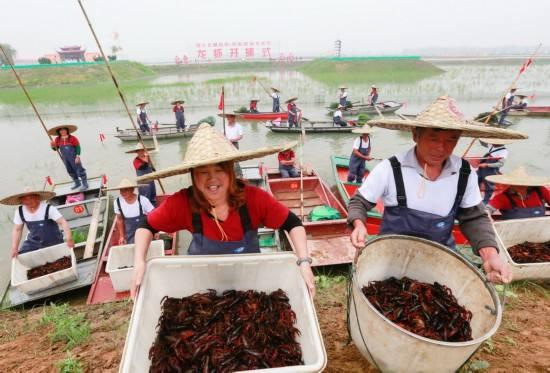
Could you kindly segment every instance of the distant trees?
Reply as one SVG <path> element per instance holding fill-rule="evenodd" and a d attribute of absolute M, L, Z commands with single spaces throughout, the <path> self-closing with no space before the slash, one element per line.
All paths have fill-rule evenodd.
<path fill-rule="evenodd" d="M 13 64 L 15 58 L 17 53 L 15 49 L 9 44 L 5 43 L 0 43 L 7 56 L 8 60 L 7 61 L 4 55 L 4 54 L 0 52 L 0 65 L 8 64 L 9 63 Z"/>
<path fill-rule="evenodd" d="M 38 59 L 38 63 L 41 64 L 51 64 L 52 62 L 50 58 L 44 57 L 42 57 Z"/>

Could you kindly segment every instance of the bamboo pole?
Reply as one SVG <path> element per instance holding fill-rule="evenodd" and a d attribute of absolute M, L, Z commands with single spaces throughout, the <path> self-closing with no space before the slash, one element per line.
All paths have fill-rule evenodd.
<path fill-rule="evenodd" d="M 112 70 L 109 62 L 107 57 L 104 52 L 100 42 L 95 32 L 90 20 L 84 7 L 81 0 L 77 0 L 80 7 L 96 43 L 101 54 L 104 62 L 108 70 L 110 76 L 117 90 L 119 96 L 121 100 L 132 125 L 132 126 L 136 132 L 138 140 L 142 145 L 152 167 L 155 168 L 152 159 L 149 155 L 140 132 L 137 128 L 132 115 L 116 78 Z M 162 183 L 160 179 L 156 179 L 164 195 L 166 193 Z"/>
<path fill-rule="evenodd" d="M 224 87 L 222 84 L 222 122 L 224 137 L 226 137 L 226 133 L 225 116 L 225 98 Z"/>

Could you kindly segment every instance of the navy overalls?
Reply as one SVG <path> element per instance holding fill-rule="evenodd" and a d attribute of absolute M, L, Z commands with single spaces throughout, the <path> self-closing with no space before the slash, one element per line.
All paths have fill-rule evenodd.
<path fill-rule="evenodd" d="M 241 254 L 260 253 L 260 247 L 257 233 L 257 229 L 252 229 L 251 225 L 251 221 L 246 204 L 239 208 L 240 221 L 244 232 L 244 238 L 238 241 L 219 241 L 209 239 L 203 235 L 201 216 L 197 213 L 192 213 L 193 238 L 188 250 L 189 255 L 211 255 L 234 254 Z M 188 192 L 192 193 L 191 188 Z"/>
<path fill-rule="evenodd" d="M 292 103 L 288 105 L 288 121 L 289 127 L 297 127 L 297 116 L 298 110 L 296 105 Z"/>
<path fill-rule="evenodd" d="M 346 96 L 342 96 L 342 94 L 339 99 L 339 104 L 345 107 L 346 107 L 348 103 L 347 98 L 347 94 Z"/>
<path fill-rule="evenodd" d="M 494 184 L 485 180 L 488 176 L 500 174 L 500 168 L 485 167 L 483 168 L 478 168 L 477 175 L 478 173 L 478 185 L 484 184 L 484 194 L 483 203 L 486 204 L 488 203 L 493 193 L 494 189 Z M 483 158 L 488 158 L 494 153 L 501 150 L 505 149 L 505 146 L 501 145 L 496 147 L 492 145 L 487 153 L 483 155 Z M 479 164 L 493 164 L 501 161 L 499 159 L 485 159 Z"/>
<path fill-rule="evenodd" d="M 358 157 L 354 153 L 354 151 L 352 151 L 349 164 L 348 177 L 347 181 L 350 182 L 362 183 L 365 174 L 366 168 L 366 160 Z M 362 137 L 360 137 L 359 146 L 358 150 L 362 155 L 367 156 L 371 148 L 371 139 L 369 135 L 369 144 L 368 148 L 362 148 Z"/>
<path fill-rule="evenodd" d="M 463 160 L 459 174 L 456 197 L 452 208 L 447 216 L 442 216 L 414 209 L 408 208 L 404 183 L 402 174 L 401 165 L 397 158 L 394 156 L 389 159 L 392 167 L 396 188 L 398 205 L 385 207 L 381 226 L 380 230 L 380 234 L 401 234 L 424 238 L 434 241 L 449 247 L 455 250 L 455 243 L 452 233 L 455 217 L 465 192 L 470 172 L 470 167 L 467 161 Z"/>
<path fill-rule="evenodd" d="M 280 112 L 280 98 L 278 94 L 274 95 L 272 95 L 273 103 L 273 112 Z"/>
<path fill-rule="evenodd" d="M 538 187 L 536 189 L 529 191 L 528 195 L 534 192 L 537 194 L 541 202 L 541 206 L 531 207 L 518 207 L 511 196 L 508 191 L 504 192 L 505 196 L 507 197 L 513 208 L 505 210 L 500 210 L 503 219 L 507 220 L 510 219 L 520 219 L 537 217 L 541 217 L 545 216 L 545 201 Z"/>
<path fill-rule="evenodd" d="M 63 236 L 56 222 L 49 218 L 49 214 L 50 204 L 48 204 L 46 208 L 45 215 L 43 220 L 29 222 L 25 220 L 23 212 L 23 207 L 19 206 L 18 212 L 23 223 L 27 226 L 28 232 L 26 239 L 21 246 L 19 250 L 20 254 L 63 243 Z"/>
<path fill-rule="evenodd" d="M 147 114 L 146 110 L 142 110 L 140 109 L 138 117 L 139 117 L 139 122 L 140 130 L 143 132 L 150 132 L 150 127 L 149 129 Z"/>
<path fill-rule="evenodd" d="M 333 125 L 338 125 L 342 127 L 343 127 L 347 126 L 347 122 L 343 120 L 341 116 L 339 115 L 337 116 L 333 116 Z"/>
<path fill-rule="evenodd" d="M 156 189 L 155 185 L 154 180 L 149 182 L 146 186 L 139 187 L 139 194 L 145 196 L 151 202 L 153 206 L 156 206 Z M 140 169 L 136 169 L 136 175 L 139 177 L 153 172 L 154 171 L 150 163 L 147 162 L 147 167 Z"/>
<path fill-rule="evenodd" d="M 378 97 L 378 93 L 377 92 L 373 94 L 371 98 L 371 102 L 370 100 L 371 105 L 375 105 L 377 101 Z"/>
<path fill-rule="evenodd" d="M 498 123 L 500 125 L 504 124 L 505 119 L 509 111 L 512 107 L 515 96 L 513 95 L 512 95 L 503 103 L 505 104 L 501 113 Z"/>
<path fill-rule="evenodd" d="M 86 170 L 83 168 L 82 163 L 76 163 L 76 159 L 77 155 L 76 151 L 76 147 L 72 145 L 68 142 L 71 135 L 70 134 L 65 142 L 60 136 L 55 143 L 59 150 L 63 160 L 63 162 L 70 177 L 76 182 L 75 187 L 81 186 L 80 185 L 79 177 L 87 188 L 87 177 Z"/>
<path fill-rule="evenodd" d="M 179 107 L 175 106 L 174 109 L 176 120 L 176 127 L 178 131 L 186 129 L 185 128 L 185 122 L 184 111 L 184 107 L 182 106 Z"/>
<path fill-rule="evenodd" d="M 146 221 L 146 216 L 143 212 L 143 210 L 139 194 L 137 200 L 139 207 L 139 215 L 135 217 L 126 217 L 123 212 L 120 201 L 120 197 L 117 197 L 116 201 L 120 214 L 124 221 L 125 233 L 125 239 L 128 244 L 133 244 L 135 239 L 135 233 L 140 224 Z"/>

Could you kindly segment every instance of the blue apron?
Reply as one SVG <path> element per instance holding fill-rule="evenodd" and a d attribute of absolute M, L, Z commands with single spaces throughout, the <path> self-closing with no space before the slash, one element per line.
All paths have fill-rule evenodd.
<path fill-rule="evenodd" d="M 486 177 L 488 176 L 500 174 L 500 168 L 484 167 L 486 168 L 478 168 L 478 185 L 484 184 L 485 186 L 483 202 L 487 204 L 491 197 L 495 188 L 493 183 L 486 181 Z M 501 145 L 496 147 L 492 146 L 487 153 L 483 155 L 483 158 L 487 158 L 497 151 L 504 149 L 506 147 Z M 499 159 L 485 159 L 479 164 L 493 164 L 499 162 Z"/>
<path fill-rule="evenodd" d="M 77 155 L 75 146 L 63 144 L 59 146 L 59 150 L 61 154 L 64 164 L 68 173 L 73 180 L 77 180 L 78 178 L 82 178 L 83 180 L 87 179 L 86 171 L 83 167 L 81 163 L 77 164 L 76 161 L 76 157 Z"/>
<path fill-rule="evenodd" d="M 340 97 L 339 100 L 339 104 L 345 107 L 346 107 L 348 102 L 347 100 L 347 96 L 345 97 Z"/>
<path fill-rule="evenodd" d="M 297 126 L 297 113 L 298 111 L 296 105 L 292 105 L 290 109 L 288 111 L 288 121 L 289 127 Z"/>
<path fill-rule="evenodd" d="M 120 201 L 120 197 L 117 197 L 116 201 L 120 214 L 124 221 L 125 233 L 125 237 L 127 244 L 133 244 L 135 239 L 135 233 L 137 229 L 142 223 L 146 221 L 146 216 L 143 212 L 143 210 L 140 199 L 140 195 L 138 193 L 137 200 L 139 207 L 139 215 L 135 217 L 126 217 L 123 212 Z"/>
<path fill-rule="evenodd" d="M 23 212 L 23 207 L 19 206 L 18 212 L 23 223 L 27 226 L 28 232 L 26 239 L 21 246 L 19 250 L 20 254 L 63 243 L 63 236 L 56 222 L 49 218 L 49 213 L 50 205 L 48 204 L 46 208 L 45 215 L 43 220 L 29 222 L 25 220 Z"/>
<path fill-rule="evenodd" d="M 256 229 L 251 229 L 251 221 L 246 204 L 239 208 L 240 221 L 244 232 L 244 238 L 238 241 L 223 241 L 211 240 L 203 235 L 201 216 L 197 213 L 192 213 L 192 221 L 193 229 L 192 240 L 188 250 L 189 255 L 212 255 L 235 254 L 241 254 L 260 253 L 260 247 Z M 191 188 L 188 193 L 192 193 Z"/>
<path fill-rule="evenodd" d="M 149 127 L 147 118 L 147 114 L 145 110 L 140 110 L 139 117 L 140 121 L 139 125 L 142 132 L 150 132 L 150 128 Z"/>
<path fill-rule="evenodd" d="M 182 107 L 178 109 L 177 108 L 175 112 L 176 122 L 176 128 L 179 130 L 183 130 L 185 129 L 185 125 L 184 108 Z"/>
<path fill-rule="evenodd" d="M 139 187 L 139 194 L 144 196 L 156 207 L 156 189 L 154 181 L 150 181 L 146 186 Z M 142 169 L 136 169 L 136 175 L 139 177 L 153 172 L 154 171 L 149 161 L 146 168 Z"/>
<path fill-rule="evenodd" d="M 358 157 L 352 152 L 349 164 L 348 177 L 347 181 L 350 182 L 363 183 L 363 178 L 365 174 L 366 168 L 366 160 Z M 362 137 L 359 138 L 360 140 L 358 151 L 363 155 L 367 156 L 371 148 L 371 139 L 369 135 L 369 147 L 365 149 L 362 146 Z"/>
<path fill-rule="evenodd" d="M 470 167 L 467 161 L 463 160 L 459 174 L 456 197 L 452 208 L 447 216 L 442 216 L 414 209 L 408 208 L 404 183 L 401 169 L 401 165 L 395 156 L 389 159 L 392 167 L 396 188 L 398 205 L 385 207 L 381 226 L 380 230 L 380 234 L 401 234 L 424 238 L 434 241 L 454 249 L 455 247 L 455 241 L 452 235 L 452 230 L 454 223 L 456 214 L 465 192 L 470 172 Z"/>
<path fill-rule="evenodd" d="M 511 95 L 509 99 L 505 101 L 505 106 L 501 112 L 501 114 L 498 123 L 500 125 L 504 124 L 506 116 L 512 107 L 513 102 L 515 97 L 514 95 Z"/>
<path fill-rule="evenodd" d="M 272 96 L 273 102 L 273 112 L 280 112 L 280 98 L 278 95 L 275 97 Z"/>
<path fill-rule="evenodd" d="M 508 199 L 513 208 L 505 210 L 500 210 L 502 215 L 502 219 L 508 220 L 509 219 L 520 219 L 538 217 L 544 217 L 546 212 L 544 199 L 539 189 L 537 188 L 527 194 L 529 195 L 533 192 L 537 193 L 538 196 L 541 202 L 541 206 L 525 208 L 517 206 L 512 197 L 508 192 L 509 191 L 503 192 Z"/>
<path fill-rule="evenodd" d="M 378 98 L 378 93 L 376 93 L 372 96 L 371 101 L 371 105 L 373 105 L 373 107 L 376 103 Z"/>

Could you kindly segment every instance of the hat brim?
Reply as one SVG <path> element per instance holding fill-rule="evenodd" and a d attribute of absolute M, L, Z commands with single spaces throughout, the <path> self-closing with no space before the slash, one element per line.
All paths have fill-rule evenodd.
<path fill-rule="evenodd" d="M 517 141 L 517 139 L 508 139 L 488 138 L 479 138 L 480 141 L 488 144 L 497 145 L 505 145 L 513 143 Z"/>
<path fill-rule="evenodd" d="M 136 104 L 136 107 L 138 107 L 142 105 L 146 105 L 150 103 L 148 102 L 143 102 Z"/>
<path fill-rule="evenodd" d="M 75 132 L 78 128 L 76 125 L 60 125 L 58 126 L 53 127 L 49 129 L 48 130 L 48 134 L 51 136 L 55 136 L 59 135 L 58 132 L 61 129 L 66 128 L 70 134 L 71 133 Z"/>
<path fill-rule="evenodd" d="M 248 151 L 240 151 L 223 156 L 216 156 L 215 158 L 205 159 L 193 162 L 184 162 L 181 164 L 141 176 L 137 178 L 137 182 L 149 182 L 154 180 L 168 177 L 187 173 L 193 168 L 215 164 L 230 161 L 243 161 L 258 158 L 277 153 L 283 150 L 283 146 L 270 146 Z"/>
<path fill-rule="evenodd" d="M 271 86 L 271 90 L 275 91 L 276 92 L 280 93 L 280 90 L 276 88 L 272 87 Z"/>
<path fill-rule="evenodd" d="M 285 101 L 285 103 L 289 104 L 288 103 L 298 100 L 298 97 L 292 97 Z"/>
<path fill-rule="evenodd" d="M 283 151 L 291 149 L 297 146 L 298 145 L 298 141 L 292 141 L 283 145 L 281 151 Z"/>
<path fill-rule="evenodd" d="M 139 151 L 145 150 L 150 151 L 155 150 L 155 147 L 145 147 L 147 148 L 138 149 L 134 149 L 126 151 L 125 153 L 129 154 L 136 153 Z"/>
<path fill-rule="evenodd" d="M 111 191 L 124 189 L 135 188 L 144 187 L 148 185 L 146 184 L 138 184 L 137 183 L 127 186 L 120 186 L 107 188 L 103 189 L 106 191 Z"/>
<path fill-rule="evenodd" d="M 528 175 L 520 178 L 516 176 L 512 176 L 504 174 L 500 175 L 495 175 L 487 176 L 486 180 L 493 183 L 516 186 L 546 186 L 550 185 L 550 178 L 537 176 L 532 176 Z"/>
<path fill-rule="evenodd" d="M 368 125 L 363 125 L 362 127 L 356 128 L 351 131 L 352 133 L 357 134 L 370 134 L 377 131 L 377 129 L 375 128 L 373 128 Z"/>
<path fill-rule="evenodd" d="M 38 195 L 41 201 L 48 200 L 54 197 L 56 194 L 55 192 L 39 190 L 37 191 L 32 191 L 20 193 L 6 197 L 0 200 L 0 204 L 9 205 L 21 205 L 21 198 L 30 195 Z"/>
<path fill-rule="evenodd" d="M 179 103 L 183 104 L 184 103 L 186 102 L 183 100 L 176 100 L 178 101 L 173 101 L 172 100 L 171 105 L 175 105 Z"/>
<path fill-rule="evenodd" d="M 473 121 L 468 121 L 467 124 L 449 124 L 429 122 L 414 120 L 388 119 L 374 119 L 367 122 L 368 124 L 372 126 L 394 130 L 410 131 L 414 128 L 429 128 L 447 130 L 456 130 L 461 131 L 461 136 L 464 137 L 483 138 L 516 139 L 527 139 L 528 136 L 516 131 L 498 128 L 487 126 L 482 123 Z"/>

